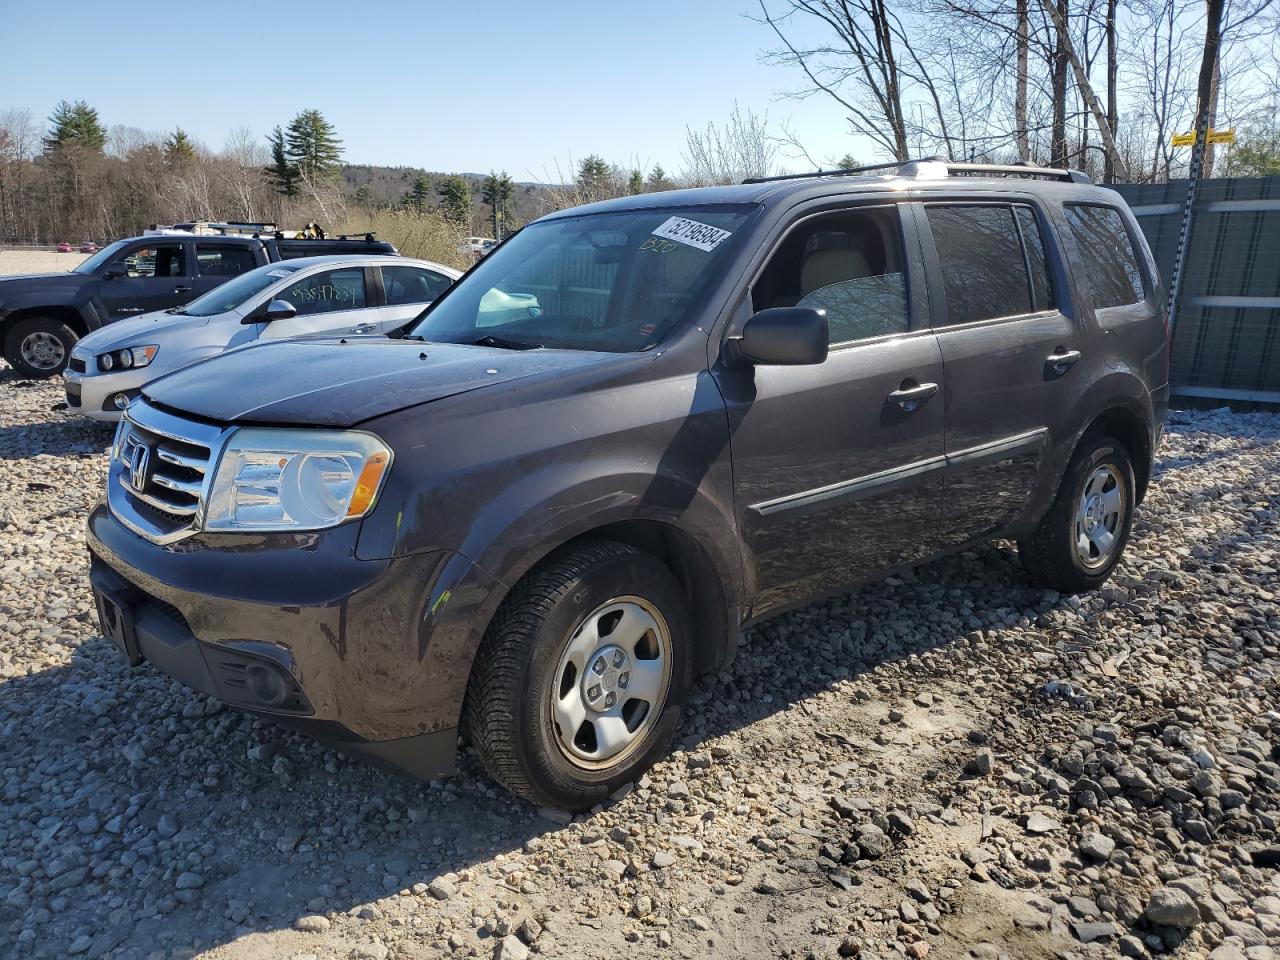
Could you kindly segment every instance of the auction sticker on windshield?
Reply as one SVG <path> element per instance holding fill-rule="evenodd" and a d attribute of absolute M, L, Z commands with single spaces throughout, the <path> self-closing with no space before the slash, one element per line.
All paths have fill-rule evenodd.
<path fill-rule="evenodd" d="M 651 232 L 653 235 L 669 239 L 709 252 L 713 250 L 726 239 L 731 236 L 731 232 L 696 221 L 676 216 L 672 216 Z"/>

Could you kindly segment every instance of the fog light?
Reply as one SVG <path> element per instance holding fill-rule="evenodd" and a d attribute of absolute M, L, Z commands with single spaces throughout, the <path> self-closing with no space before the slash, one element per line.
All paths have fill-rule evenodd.
<path fill-rule="evenodd" d="M 115 365 L 114 357 L 110 353 L 102 355 L 99 359 L 99 363 L 102 370 L 106 371 L 110 371 Z"/>
<path fill-rule="evenodd" d="M 289 693 L 288 687 L 281 676 L 274 670 L 262 663 L 250 663 L 245 670 L 245 680 L 251 694 L 265 706 L 279 706 L 284 703 Z"/>
<path fill-rule="evenodd" d="M 118 393 L 113 396 L 112 401 L 113 405 L 119 410 L 124 410 L 128 405 L 130 401 L 129 397 L 124 393 Z"/>

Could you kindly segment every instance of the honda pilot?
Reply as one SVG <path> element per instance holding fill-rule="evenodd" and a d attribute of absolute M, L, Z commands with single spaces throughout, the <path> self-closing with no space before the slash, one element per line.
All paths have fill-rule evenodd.
<path fill-rule="evenodd" d="M 1132 214 L 1118 195 L 1072 171 L 914 162 L 892 168 L 632 196 L 546 215 L 501 244 L 393 339 L 327 337 L 265 342 L 215 356 L 147 384 L 126 410 L 111 451 L 106 493 L 87 521 L 92 583 L 103 631 L 134 664 L 147 663 L 205 695 L 297 725 L 345 750 L 426 778 L 450 773 L 463 734 L 498 781 L 532 803 L 585 810 L 641 774 L 668 749 L 693 678 L 726 665 L 745 626 L 814 599 L 994 538 L 1016 539 L 1030 581 L 1066 593 L 1096 589 L 1119 563 L 1147 485 L 1167 406 L 1168 335 L 1158 274 Z"/>

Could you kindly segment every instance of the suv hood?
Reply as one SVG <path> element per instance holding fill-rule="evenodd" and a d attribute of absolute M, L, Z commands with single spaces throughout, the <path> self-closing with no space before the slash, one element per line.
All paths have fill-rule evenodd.
<path fill-rule="evenodd" d="M 99 353 L 124 347 L 138 346 L 156 342 L 156 336 L 181 338 L 182 332 L 206 326 L 212 318 L 188 316 L 157 311 L 106 324 L 78 341 L 76 348 L 82 352 Z M 164 346 L 165 341 L 159 341 L 159 345 Z"/>
<path fill-rule="evenodd" d="M 348 427 L 377 416 L 460 393 L 549 372 L 562 372 L 626 355 L 564 350 L 516 351 L 476 346 L 387 339 L 382 337 L 344 338 L 322 337 L 261 343 L 229 351 L 186 367 L 145 385 L 143 395 L 164 406 L 220 422 L 245 422 Z"/>

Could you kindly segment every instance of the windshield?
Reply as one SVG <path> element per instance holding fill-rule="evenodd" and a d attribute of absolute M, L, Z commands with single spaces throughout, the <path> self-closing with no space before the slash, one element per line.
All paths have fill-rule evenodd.
<path fill-rule="evenodd" d="M 685 315 L 713 276 L 743 223 L 756 208 L 720 206 L 661 210 L 636 210 L 587 215 L 532 224 L 493 251 L 422 315 L 408 336 L 436 342 L 477 343 L 514 348 L 544 347 L 613 352 L 641 351 L 661 340 Z"/>
<path fill-rule="evenodd" d="M 272 263 L 247 272 L 217 287 L 173 312 L 196 317 L 209 317 L 239 308 L 258 293 L 286 278 L 301 268 L 287 263 Z"/>
<path fill-rule="evenodd" d="M 91 274 L 100 266 L 110 261 L 126 247 L 127 241 L 119 240 L 103 248 L 74 267 L 71 271 L 81 274 Z"/>

